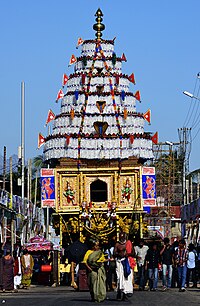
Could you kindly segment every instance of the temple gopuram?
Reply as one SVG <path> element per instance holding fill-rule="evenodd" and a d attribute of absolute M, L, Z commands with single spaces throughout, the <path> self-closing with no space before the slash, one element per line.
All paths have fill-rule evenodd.
<path fill-rule="evenodd" d="M 44 145 L 43 151 L 45 162 L 53 166 L 55 182 L 55 213 L 53 217 L 53 227 L 60 231 L 61 243 L 63 237 L 71 242 L 78 238 L 82 241 L 87 237 L 97 237 L 103 241 L 107 241 L 112 238 L 117 236 L 120 230 L 130 233 L 137 224 L 141 235 L 140 225 L 143 213 L 143 206 L 152 206 L 156 204 L 155 181 L 155 172 L 153 167 L 146 166 L 146 162 L 153 159 L 152 142 L 157 142 L 157 133 L 145 132 L 143 127 L 150 122 L 150 109 L 145 113 L 136 112 L 136 106 L 140 101 L 140 93 L 137 89 L 135 93 L 130 91 L 130 87 L 135 87 L 135 74 L 127 75 L 122 72 L 122 66 L 126 59 L 125 55 L 119 56 L 115 53 L 114 47 L 115 39 L 107 40 L 102 38 L 102 33 L 105 28 L 102 12 L 98 9 L 95 16 L 97 21 L 93 26 L 96 38 L 91 40 L 84 40 L 79 38 L 78 43 L 81 53 L 79 57 L 72 55 L 69 64 L 74 66 L 74 72 L 68 76 L 64 74 L 64 85 L 57 99 L 61 104 L 60 114 L 53 116 L 52 132 L 43 139 Z"/>

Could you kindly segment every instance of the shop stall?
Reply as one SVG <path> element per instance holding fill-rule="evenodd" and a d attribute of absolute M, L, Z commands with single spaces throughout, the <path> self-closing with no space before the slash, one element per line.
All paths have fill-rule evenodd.
<path fill-rule="evenodd" d="M 58 258 L 58 251 L 53 249 L 53 243 L 44 238 L 44 237 L 37 235 L 29 240 L 25 245 L 24 243 L 23 249 L 27 249 L 29 253 L 33 256 L 34 260 L 34 266 L 33 271 L 32 284 L 41 285 L 52 285 L 57 282 L 58 268 L 57 262 Z"/>

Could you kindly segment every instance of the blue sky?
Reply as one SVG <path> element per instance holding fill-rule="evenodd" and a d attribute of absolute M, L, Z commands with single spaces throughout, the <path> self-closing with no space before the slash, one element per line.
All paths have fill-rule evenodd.
<path fill-rule="evenodd" d="M 194 91 L 196 76 L 200 69 L 199 63 L 200 55 L 199 24 L 200 0 L 177 0 L 173 1 L 147 0 L 134 1 L 130 0 L 121 1 L 111 0 L 79 0 L 75 1 L 57 0 L 38 0 L 30 1 L 18 0 L 0 1 L 0 87 L 1 121 L 0 154 L 3 155 L 3 147 L 7 146 L 7 155 L 17 154 L 17 149 L 20 144 L 20 124 L 21 82 L 25 81 L 25 154 L 26 160 L 42 153 L 42 147 L 38 152 L 37 147 L 38 133 L 47 134 L 47 130 L 44 126 L 50 107 L 57 115 L 60 111 L 60 104 L 55 103 L 57 93 L 61 86 L 62 77 L 63 73 L 69 74 L 73 72 L 73 67 L 68 67 L 69 59 L 71 54 L 80 55 L 80 49 L 76 50 L 76 43 L 79 36 L 86 40 L 95 38 L 93 27 L 95 20 L 94 14 L 99 7 L 103 10 L 105 29 L 102 38 L 109 39 L 116 37 L 115 44 L 115 51 L 118 56 L 125 52 L 127 61 L 123 66 L 123 72 L 127 74 L 135 73 L 136 85 L 131 85 L 130 91 L 140 90 L 142 103 L 137 105 L 137 111 L 144 112 L 150 107 L 152 114 L 152 122 L 150 126 L 146 123 L 145 130 L 159 133 L 159 141 L 179 142 L 177 129 L 183 127 L 192 100 L 182 94 L 183 90 Z M 200 132 L 192 143 L 192 150 L 190 158 L 190 171 L 200 167 L 199 153 L 200 147 Z M 197 120 L 196 129 L 192 132 L 195 136 L 200 126 Z M 196 116 L 199 110 L 195 110 Z M 190 127 L 190 121 L 187 126 Z"/>

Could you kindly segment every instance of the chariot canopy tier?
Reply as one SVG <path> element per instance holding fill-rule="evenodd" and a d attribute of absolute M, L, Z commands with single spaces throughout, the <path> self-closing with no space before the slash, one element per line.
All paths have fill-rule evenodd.
<path fill-rule="evenodd" d="M 82 49 L 80 56 L 75 56 L 71 57 L 70 66 L 74 64 L 74 73 L 69 74 L 66 84 L 62 90 L 63 94 L 61 98 L 61 107 L 60 114 L 56 115 L 53 121 L 53 127 L 52 132 L 45 138 L 44 149 L 44 159 L 47 160 L 53 159 L 68 158 L 80 160 L 85 159 L 102 159 L 109 160 L 118 159 L 122 160 L 132 157 L 141 158 L 146 160 L 153 158 L 152 147 L 152 134 L 144 131 L 145 118 L 144 115 L 136 111 L 136 106 L 140 97 L 139 91 L 135 88 L 134 93 L 130 91 L 130 87 L 135 86 L 135 81 L 134 74 L 129 75 L 122 73 L 122 65 L 124 61 L 124 54 L 121 56 L 116 55 L 114 48 L 115 39 L 110 40 L 102 39 L 102 32 L 105 28 L 102 20 L 103 14 L 99 8 L 96 13 L 96 22 L 93 27 L 96 32 L 96 39 L 92 40 L 83 40 L 79 38 L 78 43 Z"/>

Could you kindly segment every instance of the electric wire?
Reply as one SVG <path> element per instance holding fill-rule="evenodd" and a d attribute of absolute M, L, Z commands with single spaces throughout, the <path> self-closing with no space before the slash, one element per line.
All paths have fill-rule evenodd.
<path fill-rule="evenodd" d="M 190 148 L 189 152 L 191 151 L 192 143 L 196 138 L 198 135 L 200 131 L 200 108 L 200 103 L 199 99 L 195 99 L 195 97 L 200 97 L 199 96 L 200 90 L 200 73 L 198 73 L 196 77 L 195 84 L 193 92 L 193 97 L 191 97 L 191 102 L 189 108 L 184 124 L 184 126 L 190 126 L 192 131 L 192 132 L 190 132 L 190 141 L 189 139 Z M 192 136 L 192 134 L 196 129 L 196 132 L 194 136 Z"/>
<path fill-rule="evenodd" d="M 196 132 L 194 136 L 192 137 L 191 141 L 194 141 L 198 135 L 200 131 L 200 119 L 199 121 L 200 116 L 200 112 L 197 113 L 196 111 L 196 119 L 192 127 L 193 131 L 197 130 L 196 131 Z M 197 94 L 197 98 L 199 95 L 200 89 L 200 85 L 199 83 L 199 88 Z M 199 105 L 200 101 L 197 101 L 198 105 L 198 109 L 199 107 Z"/>
<path fill-rule="evenodd" d="M 189 126 L 189 123 L 191 118 L 194 111 L 194 103 L 190 103 L 187 115 L 186 116 L 185 122 L 184 122 L 183 126 Z M 193 93 L 195 92 L 198 80 L 198 76 L 196 79 L 194 88 Z"/>
<path fill-rule="evenodd" d="M 199 100 L 194 98 L 195 99 L 195 103 L 196 109 L 194 113 L 194 116 L 193 121 L 191 127 L 194 129 L 198 126 L 200 122 L 199 119 L 200 112 L 199 111 L 199 106 L 200 102 Z M 197 97 L 199 97 L 200 88 L 200 84 L 199 84 L 197 92 L 195 95 Z"/>

